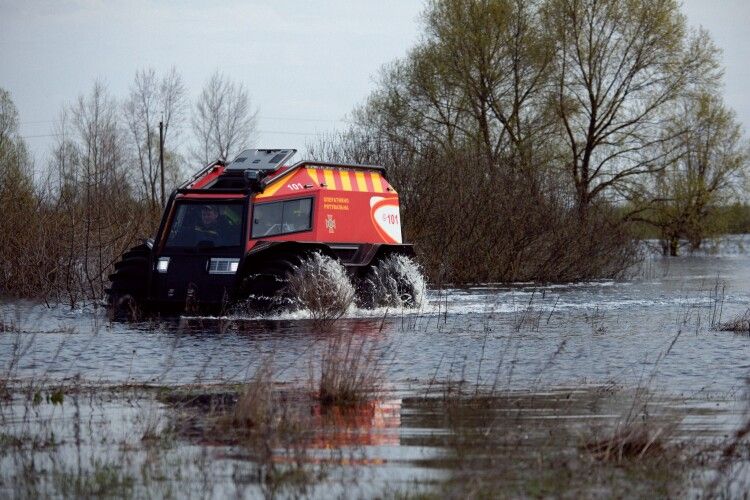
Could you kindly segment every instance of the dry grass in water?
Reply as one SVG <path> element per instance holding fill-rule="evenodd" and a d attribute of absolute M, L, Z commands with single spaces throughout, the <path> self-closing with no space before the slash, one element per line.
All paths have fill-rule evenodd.
<path fill-rule="evenodd" d="M 297 498 L 305 496 L 308 490 L 325 476 L 325 464 L 313 462 L 305 446 L 312 428 L 310 421 L 310 394 L 302 390 L 284 390 L 275 385 L 272 358 L 266 357 L 261 360 L 250 378 L 240 386 L 198 386 L 165 394 L 159 398 L 173 409 L 171 427 L 179 441 L 185 439 L 206 449 L 216 447 L 237 463 L 231 479 L 238 491 L 256 488 L 268 499 L 279 495 Z M 238 492 L 238 497 L 246 497 Z"/>
<path fill-rule="evenodd" d="M 253 376 L 244 386 L 232 411 L 223 419 L 224 423 L 236 428 L 262 430 L 273 423 L 273 371 L 271 359 L 264 359 L 256 370 Z"/>
<path fill-rule="evenodd" d="M 708 486 L 707 490 L 712 497 L 729 498 L 738 496 L 738 492 L 744 492 L 743 498 L 747 498 L 748 484 L 748 457 L 747 453 L 750 436 L 750 406 L 747 406 L 741 416 L 741 422 L 739 426 L 721 445 L 718 450 L 719 454 L 715 476 Z M 745 391 L 750 390 L 750 377 L 745 379 Z"/>
<path fill-rule="evenodd" d="M 611 435 L 596 437 L 591 441 L 583 445 L 596 459 L 602 461 L 620 463 L 627 460 L 638 460 L 649 457 L 659 457 L 670 451 L 667 443 L 670 435 L 674 432 L 674 427 L 669 425 L 663 426 L 654 425 L 647 422 L 626 422 L 617 426 Z"/>
<path fill-rule="evenodd" d="M 725 331 L 750 334 L 750 309 L 728 321 L 719 323 L 717 327 L 719 331 Z"/>
<path fill-rule="evenodd" d="M 322 404 L 351 405 L 368 399 L 379 390 L 381 383 L 381 367 L 382 353 L 376 341 L 364 336 L 359 336 L 354 332 L 348 331 L 333 332 L 328 340 L 321 360 L 319 384 L 317 393 Z"/>
<path fill-rule="evenodd" d="M 635 392 L 633 401 L 627 413 L 617 421 L 613 430 L 603 434 L 597 434 L 590 440 L 584 443 L 582 447 L 590 452 L 594 458 L 600 461 L 619 464 L 629 461 L 639 461 L 647 458 L 658 459 L 669 457 L 673 458 L 672 453 L 675 448 L 669 445 L 676 432 L 678 422 L 672 419 L 662 417 L 658 418 L 651 416 L 649 411 L 650 397 L 643 387 L 638 387 Z"/>
<path fill-rule="evenodd" d="M 3 310 L 0 314 L 0 333 L 19 333 L 22 331 L 21 324 L 22 323 L 20 310 L 17 306 L 12 312 L 8 310 Z"/>

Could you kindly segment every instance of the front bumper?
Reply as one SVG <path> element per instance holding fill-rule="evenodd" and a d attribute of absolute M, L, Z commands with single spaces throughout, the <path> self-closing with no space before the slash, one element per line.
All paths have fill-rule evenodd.
<path fill-rule="evenodd" d="M 237 278 L 236 273 L 225 272 L 216 273 L 216 266 L 211 267 L 211 259 L 219 259 L 223 257 L 200 255 L 180 255 L 178 256 L 169 256 L 169 263 L 165 272 L 158 272 L 155 267 L 153 275 L 152 302 L 180 306 L 218 306 L 225 305 L 230 299 L 235 291 Z"/>

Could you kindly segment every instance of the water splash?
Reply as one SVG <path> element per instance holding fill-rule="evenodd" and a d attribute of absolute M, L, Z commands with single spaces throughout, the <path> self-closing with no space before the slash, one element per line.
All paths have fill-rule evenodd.
<path fill-rule="evenodd" d="M 297 308 L 307 310 L 315 321 L 329 321 L 337 319 L 347 312 L 354 303 L 355 289 L 344 266 L 338 261 L 318 252 L 314 252 L 297 266 L 288 277 L 287 292 Z"/>
<path fill-rule="evenodd" d="M 362 284 L 360 298 L 362 305 L 373 307 L 419 308 L 424 301 L 427 289 L 427 284 L 420 266 L 412 259 L 404 255 L 391 255 L 379 261 L 373 268 Z"/>
<path fill-rule="evenodd" d="M 308 319 L 327 321 L 343 317 L 353 318 L 380 317 L 397 309 L 404 313 L 415 312 L 430 312 L 422 309 L 428 304 L 428 287 L 420 266 L 410 258 L 403 255 L 392 255 L 380 260 L 361 281 L 354 281 L 344 266 L 337 260 L 316 251 L 300 263 L 286 279 L 282 297 L 267 298 L 279 306 L 269 313 L 249 309 L 236 308 L 229 317 L 235 319 L 303 320 Z"/>

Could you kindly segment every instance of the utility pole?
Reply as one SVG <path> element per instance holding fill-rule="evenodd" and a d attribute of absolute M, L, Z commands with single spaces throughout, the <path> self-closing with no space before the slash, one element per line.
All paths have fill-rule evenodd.
<path fill-rule="evenodd" d="M 160 175 L 161 200 L 161 204 L 163 207 L 165 202 L 164 183 L 164 159 L 163 155 L 164 135 L 164 130 L 163 121 L 160 121 L 159 126 L 159 153 Z"/>

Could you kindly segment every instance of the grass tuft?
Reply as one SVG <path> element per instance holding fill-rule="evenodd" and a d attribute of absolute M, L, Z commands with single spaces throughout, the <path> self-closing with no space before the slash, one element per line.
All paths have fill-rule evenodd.
<path fill-rule="evenodd" d="M 318 394 L 321 403 L 327 405 L 352 405 L 367 400 L 380 389 L 381 382 L 381 375 L 380 362 L 382 358 L 382 354 L 376 342 L 363 336 L 359 336 L 353 331 L 333 332 L 328 340 L 321 361 Z"/>
<path fill-rule="evenodd" d="M 750 309 L 728 321 L 719 323 L 718 328 L 719 331 L 726 331 L 740 333 L 746 333 L 750 335 Z"/>
<path fill-rule="evenodd" d="M 273 418 L 274 411 L 273 390 L 273 371 L 271 359 L 264 359 L 256 370 L 253 376 L 244 386 L 233 409 L 227 416 L 225 422 L 236 428 L 260 430 L 269 426 Z"/>
<path fill-rule="evenodd" d="M 605 436 L 598 436 L 584 444 L 584 448 L 590 452 L 598 461 L 620 463 L 627 461 L 664 456 L 670 449 L 667 443 L 674 430 L 674 425 L 657 425 L 644 421 L 642 422 L 626 422 L 618 425 L 612 434 Z"/>

